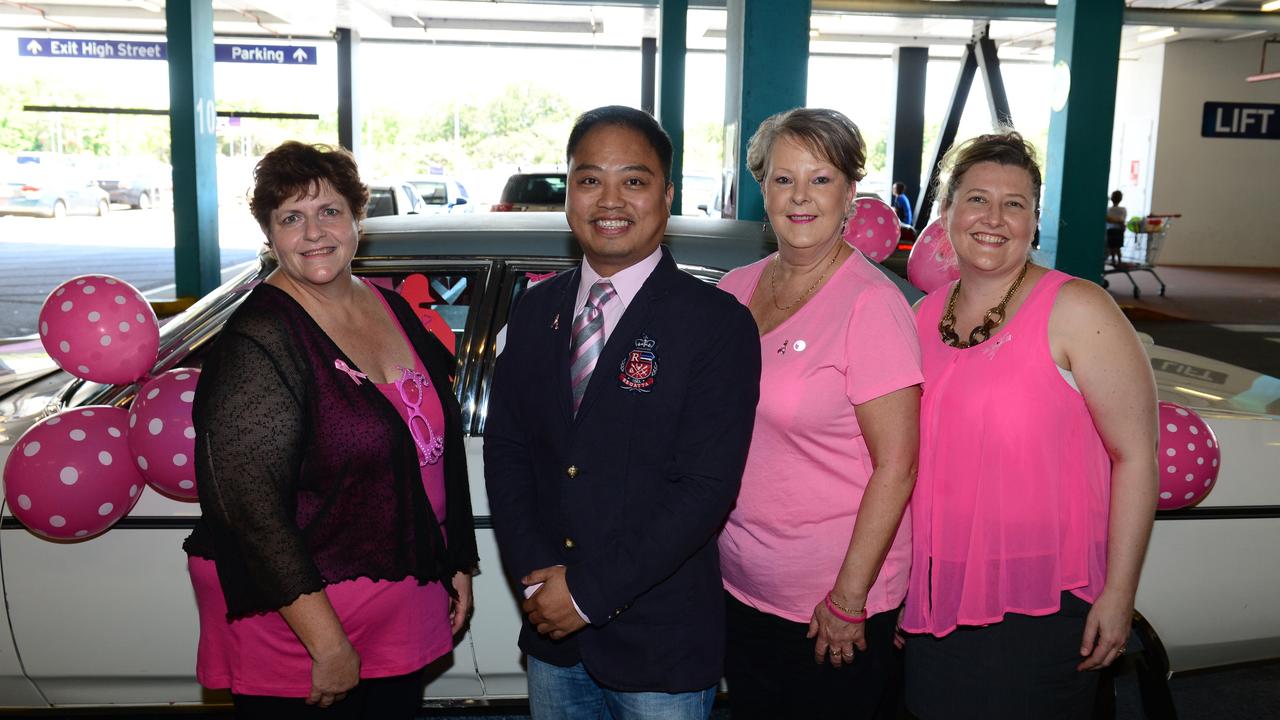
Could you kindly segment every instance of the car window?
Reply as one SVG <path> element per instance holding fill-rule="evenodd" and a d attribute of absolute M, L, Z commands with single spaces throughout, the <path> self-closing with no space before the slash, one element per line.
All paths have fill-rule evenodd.
<path fill-rule="evenodd" d="M 563 174 L 523 174 L 511 177 L 503 193 L 503 202 L 544 205 L 564 204 L 567 180 Z"/>
<path fill-rule="evenodd" d="M 395 201 L 392 193 L 392 189 L 387 187 L 379 187 L 375 188 L 371 187 L 370 192 L 369 202 L 366 209 L 366 217 L 377 217 L 395 215 L 396 211 Z"/>
<path fill-rule="evenodd" d="M 428 205 L 447 205 L 447 190 L 444 181 L 415 181 L 413 184 L 424 202 Z"/>

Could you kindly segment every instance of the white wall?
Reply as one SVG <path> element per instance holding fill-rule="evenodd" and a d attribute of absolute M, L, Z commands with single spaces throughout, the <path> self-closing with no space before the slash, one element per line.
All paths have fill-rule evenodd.
<path fill-rule="evenodd" d="M 1111 169 L 1108 184 L 1108 192 L 1119 189 L 1124 195 L 1122 203 L 1130 216 L 1146 214 L 1150 208 L 1151 184 L 1156 156 L 1156 137 L 1159 124 L 1161 81 L 1164 64 L 1164 44 L 1156 44 L 1140 51 L 1123 53 L 1118 67 L 1115 117 L 1113 131 Z"/>
<path fill-rule="evenodd" d="M 1276 190 L 1280 187 L 1280 140 L 1199 137 L 1205 101 L 1280 103 L 1280 81 L 1247 83 L 1244 77 L 1258 72 L 1262 40 L 1233 42 L 1183 41 L 1165 45 L 1155 159 L 1149 210 L 1158 213 L 1180 213 L 1184 215 L 1169 231 L 1159 264 L 1280 268 L 1280 234 L 1276 221 L 1280 213 Z"/>

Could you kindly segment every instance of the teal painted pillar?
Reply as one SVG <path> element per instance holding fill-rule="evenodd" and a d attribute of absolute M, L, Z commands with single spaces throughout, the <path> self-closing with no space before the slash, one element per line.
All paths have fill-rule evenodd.
<path fill-rule="evenodd" d="M 1059 0 L 1056 12 L 1054 84 L 1054 106 L 1049 129 L 1040 248 L 1047 264 L 1062 271 L 1096 282 L 1100 281 L 1105 254 L 1105 222 L 1119 52 L 1124 6 L 1122 0 Z"/>
<path fill-rule="evenodd" d="M 167 43 L 170 101 L 171 159 L 173 179 L 176 295 L 181 298 L 200 298 L 220 285 L 220 265 L 216 168 L 216 112 L 214 100 L 214 50 L 211 0 L 166 3 Z"/>
<path fill-rule="evenodd" d="M 762 196 L 746 165 L 746 149 L 750 138 L 763 120 L 774 113 L 806 105 L 811 0 L 748 0 L 727 6 L 730 12 L 741 9 L 742 19 L 740 109 L 737 118 L 727 118 L 726 123 L 736 119 L 739 130 L 738 135 L 736 185 L 736 218 L 761 222 L 765 217 Z M 727 62 L 734 62 L 735 58 L 727 57 Z"/>
<path fill-rule="evenodd" d="M 354 76 L 356 69 L 360 39 L 358 32 L 351 28 L 338 28 L 335 32 L 337 51 L 338 124 L 339 144 L 350 151 L 355 157 L 360 158 L 361 115 L 355 88 Z"/>
<path fill-rule="evenodd" d="M 661 26 L 659 36 L 659 95 L 657 109 L 657 118 L 672 140 L 673 152 L 671 179 L 675 186 L 671 213 L 679 216 L 682 212 L 681 196 L 683 171 L 685 87 L 688 0 L 660 0 Z"/>

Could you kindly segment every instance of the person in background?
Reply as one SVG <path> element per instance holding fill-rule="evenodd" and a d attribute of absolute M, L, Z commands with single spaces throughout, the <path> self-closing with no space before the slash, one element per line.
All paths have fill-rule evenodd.
<path fill-rule="evenodd" d="M 904 183 L 900 182 L 895 182 L 892 187 L 891 205 L 895 211 L 901 223 L 910 224 L 913 222 L 913 213 L 911 204 L 906 195 L 906 187 Z"/>
<path fill-rule="evenodd" d="M 1039 215 L 1041 176 L 1032 147 L 1016 132 L 979 136 L 952 149 L 944 162 L 940 216 L 957 254 L 959 280 L 933 292 L 918 303 L 917 324 L 924 366 L 919 475 L 912 501 L 913 559 L 902 628 L 913 635 L 906 639 L 906 696 L 908 709 L 920 719 L 1090 718 L 1100 670 L 1123 654 L 1129 635 L 1137 586 L 1157 502 L 1157 405 L 1153 375 L 1138 336 L 1107 292 L 1097 285 L 1030 262 L 1029 247 Z"/>
<path fill-rule="evenodd" d="M 728 620 L 726 674 L 734 718 L 894 718 L 900 693 L 900 658 L 892 646 L 897 611 L 906 593 L 910 555 L 910 523 L 901 519 L 915 479 L 921 371 L 913 317 L 902 292 L 842 237 L 864 171 L 865 145 L 855 124 L 834 110 L 799 108 L 766 118 L 749 142 L 747 164 L 762 190 L 766 212 L 778 240 L 778 252 L 726 275 L 719 285 L 749 308 L 758 325 L 762 362 L 761 395 L 740 495 L 719 539 Z"/>
<path fill-rule="evenodd" d="M 288 141 L 267 154 L 256 167 L 251 209 L 278 264 L 234 312 L 204 361 L 193 407 L 201 520 L 185 543 L 200 619 L 197 677 L 206 688 L 230 688 L 237 717 L 412 718 L 421 708 L 425 665 L 450 652 L 471 610 L 471 575 L 478 563 L 459 410 L 450 385 L 456 360 L 420 323 L 405 300 L 351 274 L 368 192 L 348 151 Z"/>
<path fill-rule="evenodd" d="M 1108 262 L 1117 269 L 1122 263 L 1120 253 L 1124 240 L 1127 217 L 1127 210 L 1120 203 L 1124 197 L 1120 191 L 1116 190 L 1111 193 L 1110 198 L 1111 205 L 1108 209 L 1106 215 L 1106 244 L 1108 256 Z"/>
<path fill-rule="evenodd" d="M 716 534 L 736 497 L 749 444 L 759 385 L 760 355 L 751 314 L 725 293 L 680 270 L 663 242 L 673 196 L 671 140 L 652 116 L 632 108 L 610 105 L 579 116 L 567 142 L 568 178 L 565 216 L 584 254 L 580 265 L 526 291 L 512 314 L 505 348 L 497 360 L 489 403 L 484 446 L 485 473 L 495 532 L 508 575 L 526 589 L 520 647 L 527 655 L 530 706 L 534 719 L 706 720 L 724 667 L 724 622 Z"/>

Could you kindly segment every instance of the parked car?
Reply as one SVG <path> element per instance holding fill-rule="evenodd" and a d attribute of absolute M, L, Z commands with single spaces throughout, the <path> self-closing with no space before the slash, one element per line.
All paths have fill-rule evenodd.
<path fill-rule="evenodd" d="M 104 216 L 110 212 L 110 197 L 95 182 L 74 170 L 31 163 L 8 165 L 0 171 L 0 215 L 26 215 L 59 218 L 72 214 Z"/>
<path fill-rule="evenodd" d="M 368 183 L 370 196 L 366 211 L 366 217 L 370 218 L 397 215 L 419 214 L 424 206 L 422 199 L 413 185 L 405 181 L 376 180 Z"/>
<path fill-rule="evenodd" d="M 97 185 L 109 194 L 111 203 L 125 204 L 134 209 L 146 210 L 158 205 L 170 202 L 172 195 L 172 172 L 170 166 L 157 162 L 123 160 L 113 161 L 107 159 L 95 174 Z"/>
<path fill-rule="evenodd" d="M 467 188 L 455 179 L 444 176 L 427 176 L 409 180 L 423 202 L 422 213 L 427 214 L 454 213 L 470 213 L 474 211 Z"/>
<path fill-rule="evenodd" d="M 198 619 L 181 546 L 200 510 L 196 504 L 173 500 L 147 489 L 130 515 L 99 537 L 76 543 L 50 543 L 25 530 L 5 507 L 0 526 L 0 562 L 5 602 L 0 619 L 0 707 L 57 708 L 78 705 L 198 704 L 225 701 L 225 696 L 203 692 L 194 679 Z M 1197 409 L 1217 433 L 1225 462 L 1216 488 L 1199 507 L 1160 514 L 1138 597 L 1138 607 L 1161 640 L 1175 671 L 1280 656 L 1280 564 L 1264 561 L 1267 548 L 1280 547 L 1280 490 L 1274 471 L 1280 459 L 1280 381 L 1198 356 L 1148 345 L 1162 397 Z M 455 392 L 461 404 L 482 573 L 475 578 L 475 615 L 464 638 L 426 691 L 429 704 L 475 704 L 523 698 L 528 690 L 516 639 L 520 621 L 518 602 L 502 571 L 483 483 L 482 450 L 493 365 L 507 318 L 526 288 L 546 273 L 572 268 L 580 255 L 562 214 L 385 217 L 369 220 L 353 266 L 357 274 L 396 287 L 413 274 L 425 276 L 436 300 L 428 305 L 455 333 L 457 353 Z M 0 390 L 0 464 L 27 427 L 53 412 L 90 404 L 128 405 L 138 385 L 105 385 L 75 379 L 64 373 L 37 369 L 6 378 Z M 681 268 L 708 282 L 772 250 L 759 223 L 674 217 L 668 227 L 667 242 Z M 199 365 L 203 353 L 239 302 L 273 268 L 266 258 L 164 325 L 156 371 Z"/>
<path fill-rule="evenodd" d="M 491 212 L 563 212 L 568 177 L 562 171 L 550 173 L 518 173 L 511 176 L 505 185 L 499 202 L 493 204 L 490 208 Z"/>

